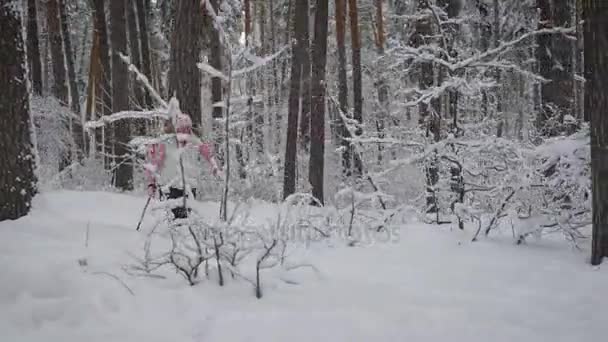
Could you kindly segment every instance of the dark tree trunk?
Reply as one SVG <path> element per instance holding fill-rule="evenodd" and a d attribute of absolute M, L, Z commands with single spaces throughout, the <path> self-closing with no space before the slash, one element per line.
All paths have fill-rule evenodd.
<path fill-rule="evenodd" d="M 487 4 L 482 0 L 476 0 L 476 6 L 479 12 L 480 18 L 479 30 L 480 34 L 479 41 L 480 42 L 479 47 L 482 51 L 487 51 L 490 46 L 490 42 L 492 33 L 492 29 L 488 19 L 489 17 L 489 9 Z M 489 100 L 488 91 L 482 88 L 481 114 L 485 119 L 489 114 Z"/>
<path fill-rule="evenodd" d="M 306 21 L 307 16 L 302 15 L 302 13 L 308 13 L 308 0 L 295 0 L 296 2 L 292 22 L 292 35 L 294 38 L 291 42 L 292 49 L 291 64 L 291 72 L 290 89 L 288 107 L 288 115 L 284 173 L 283 195 L 284 199 L 296 192 L 296 169 L 298 136 L 298 117 L 300 109 L 300 103 L 303 59 L 304 49 L 302 45 L 304 35 L 302 31 L 307 30 Z"/>
<path fill-rule="evenodd" d="M 61 31 L 62 33 L 65 58 L 68 74 L 71 108 L 74 113 L 79 114 L 80 112 L 80 102 L 79 93 L 77 85 L 74 61 L 74 55 L 71 42 L 70 26 L 69 26 L 67 9 L 65 0 L 59 0 L 59 7 L 61 22 Z"/>
<path fill-rule="evenodd" d="M 97 80 L 98 84 L 97 90 L 102 100 L 101 107 L 101 112 L 105 115 L 111 113 L 112 100 L 111 79 L 110 50 L 108 38 L 108 31 L 104 0 L 93 0 L 94 8 L 94 27 L 99 40 L 99 47 L 98 51 L 99 57 L 98 61 L 100 68 L 100 79 Z"/>
<path fill-rule="evenodd" d="M 389 108 L 388 91 L 388 85 L 383 75 L 384 69 L 381 67 L 379 71 L 379 77 L 376 86 L 377 90 L 379 107 L 378 117 L 376 119 L 376 124 L 378 135 L 381 139 L 385 137 L 384 129 L 390 114 Z M 376 48 L 381 61 L 385 52 L 384 47 L 385 36 L 384 29 L 384 20 L 383 15 L 382 0 L 376 0 L 376 24 L 377 28 L 376 37 Z M 381 142 L 378 146 L 378 163 L 382 162 L 383 145 Z"/>
<path fill-rule="evenodd" d="M 22 34 L 22 15 L 15 7 L 12 0 L 0 0 L 0 65 L 0 107 L 0 166 L 0 221 L 9 220 L 14 220 L 26 215 L 31 210 L 31 201 L 36 192 L 36 186 L 37 180 L 35 175 L 36 161 L 36 153 L 34 143 L 31 139 L 34 135 L 30 113 L 27 80 L 25 44 Z"/>
<path fill-rule="evenodd" d="M 346 15 L 347 7 L 346 0 L 336 0 L 335 8 L 336 26 L 336 36 L 338 59 L 338 91 L 339 111 L 345 114 L 348 112 L 348 95 L 347 72 L 347 65 L 345 41 Z M 342 148 L 342 166 L 344 175 L 350 176 L 351 170 L 351 161 L 352 149 L 349 141 L 350 135 L 341 117 L 340 112 L 335 117 L 335 122 L 340 140 L 340 144 Z"/>
<path fill-rule="evenodd" d="M 69 25 L 66 4 L 66 0 L 59 0 L 59 7 L 61 22 L 65 59 L 68 73 L 70 100 L 71 108 L 75 115 L 80 119 L 80 98 L 76 78 L 74 56 L 71 41 L 70 27 Z M 71 131 L 76 144 L 75 157 L 79 161 L 82 157 L 85 147 L 84 134 L 82 126 L 82 121 L 78 119 L 71 119 Z"/>
<path fill-rule="evenodd" d="M 326 72 L 328 24 L 328 0 L 316 0 L 316 6 L 314 32 L 314 37 L 312 47 L 312 67 L 311 94 L 312 98 L 311 105 L 312 112 L 311 119 L 311 141 L 309 171 L 309 180 L 312 187 L 312 195 L 322 204 L 324 204 L 324 156 L 325 130 L 325 108 L 326 84 L 325 80 Z"/>
<path fill-rule="evenodd" d="M 211 66 L 218 70 L 223 70 L 222 61 L 222 55 L 223 51 L 219 32 L 214 28 L 211 19 L 207 15 L 207 31 L 210 35 L 210 44 L 208 58 Z M 222 101 L 223 93 L 222 80 L 217 77 L 213 77 L 211 81 L 211 93 L 213 103 L 218 103 Z M 212 116 L 214 118 L 221 118 L 223 114 L 222 108 L 214 106 Z M 210 0 L 213 7 L 217 13 L 220 7 L 221 1 L 219 0 Z"/>
<path fill-rule="evenodd" d="M 128 34 L 130 56 L 131 62 L 138 70 L 142 71 L 141 63 L 140 36 L 138 28 L 136 6 L 135 1 L 129 0 L 127 3 L 127 12 Z M 137 81 L 135 75 L 131 75 L 131 83 L 133 98 L 135 106 L 131 106 L 135 108 L 139 107 L 144 108 L 144 93 L 140 82 Z M 139 121 L 137 125 L 139 129 L 141 125 Z"/>
<path fill-rule="evenodd" d="M 541 85 L 541 107 L 537 119 L 537 126 L 541 133 L 547 135 L 555 135 L 560 132 L 549 130 L 545 125 L 546 121 L 551 118 L 561 123 L 566 114 L 572 114 L 573 108 L 574 85 L 573 80 L 573 45 L 567 36 L 554 34 L 552 35 L 542 35 L 537 37 L 538 48 L 537 55 L 540 65 L 540 75 L 549 81 Z M 536 0 L 540 15 L 539 28 L 568 27 L 572 25 L 572 3 L 568 0 Z"/>
<path fill-rule="evenodd" d="M 590 117 L 591 137 L 591 151 L 593 214 L 592 251 L 591 262 L 595 266 L 601 263 L 603 258 L 608 256 L 608 114 L 608 96 L 607 92 L 608 78 L 608 2 L 601 0 L 589 0 L 583 2 L 583 8 L 585 24 L 584 30 L 585 50 L 585 74 L 586 78 L 585 97 L 585 107 Z"/>
<path fill-rule="evenodd" d="M 38 95 L 42 95 L 42 69 L 40 51 L 38 34 L 38 30 L 37 0 L 28 0 L 27 38 L 27 55 L 29 68 L 34 94 Z"/>
<path fill-rule="evenodd" d="M 136 0 L 137 15 L 139 27 L 139 39 L 141 46 L 141 72 L 152 82 L 151 61 L 150 52 L 148 19 L 149 1 L 140 0 Z M 153 105 L 150 94 L 144 88 L 144 97 L 142 105 L 145 109 Z"/>
<path fill-rule="evenodd" d="M 59 14 L 59 6 L 57 0 L 47 0 L 47 17 L 48 37 L 51 56 L 51 65 L 53 77 L 53 83 L 51 87 L 52 93 L 63 105 L 69 106 L 69 90 L 66 81 L 66 76 L 65 59 L 61 31 L 61 26 Z M 59 169 L 62 170 L 69 166 L 72 162 L 69 150 L 62 151 L 61 159 L 59 163 Z M 69 123 L 66 119 L 65 123 L 67 132 L 71 130 Z"/>
<path fill-rule="evenodd" d="M 180 0 L 177 5 L 177 11 L 172 34 L 169 80 L 169 93 L 171 97 L 175 94 L 180 103 L 181 110 L 192 118 L 194 128 L 198 131 L 202 122 L 201 99 L 201 79 L 200 72 L 197 65 L 201 51 L 203 30 L 202 12 L 199 0 Z M 209 30 L 214 30 L 211 26 Z"/>
<path fill-rule="evenodd" d="M 361 55 L 361 40 L 359 28 L 357 0 L 348 0 L 348 7 L 350 22 L 352 56 L 353 80 L 353 97 L 354 103 L 353 117 L 359 124 L 363 123 L 362 109 L 363 105 L 362 84 Z M 355 168 L 355 172 L 359 175 L 363 172 L 360 168 Z M 363 130 L 357 129 L 356 135 L 361 135 Z"/>
<path fill-rule="evenodd" d="M 438 213 L 438 207 L 434 188 L 439 179 L 436 156 L 436 152 L 427 160 L 426 175 L 426 191 L 427 213 Z M 432 114 L 428 104 L 422 103 L 419 106 L 419 123 L 426 131 L 428 137 L 432 132 L 434 141 L 439 141 L 440 137 L 439 132 L 439 127 L 440 117 L 437 112 Z M 432 29 L 431 20 L 427 15 L 418 19 L 416 23 L 414 35 L 412 36 L 411 43 L 413 47 L 420 47 L 429 43 L 433 33 Z M 432 62 L 424 62 L 420 64 L 419 77 L 419 89 L 424 90 L 431 88 L 434 83 L 434 72 Z M 418 0 L 417 7 L 419 11 L 426 10 L 430 4 L 425 0 Z"/>
<path fill-rule="evenodd" d="M 112 111 L 117 112 L 129 109 L 129 100 L 128 83 L 129 81 L 127 64 L 122 61 L 119 54 L 127 55 L 126 8 L 127 0 L 113 0 L 110 7 L 111 36 L 112 48 Z M 133 170 L 131 162 L 127 157 L 129 151 L 127 147 L 130 137 L 130 124 L 123 122 L 118 122 L 114 127 L 114 135 L 115 139 L 114 152 L 116 156 L 116 161 L 115 182 L 117 187 L 123 190 L 131 190 L 133 186 L 132 182 L 133 178 Z"/>
<path fill-rule="evenodd" d="M 64 104 L 67 105 L 69 101 L 68 98 L 68 87 L 66 81 L 66 72 L 63 47 L 62 43 L 60 19 L 59 14 L 59 8 L 57 0 L 47 0 L 47 22 L 52 64 L 52 69 L 54 81 L 52 88 L 52 92 L 55 97 Z"/>
<path fill-rule="evenodd" d="M 306 12 L 299 13 L 305 22 L 302 32 L 301 40 L 302 76 L 302 95 L 301 93 L 302 104 L 300 120 L 300 140 L 303 151 L 308 151 L 310 142 L 311 107 L 311 48 L 309 28 L 310 28 L 309 1 L 307 0 L 300 0 L 305 2 Z"/>

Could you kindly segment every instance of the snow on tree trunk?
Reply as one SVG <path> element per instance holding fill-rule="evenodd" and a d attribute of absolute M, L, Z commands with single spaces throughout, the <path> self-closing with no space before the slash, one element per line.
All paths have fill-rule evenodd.
<path fill-rule="evenodd" d="M 312 69 L 311 92 L 312 99 L 311 104 L 312 113 L 311 118 L 311 141 L 309 171 L 309 178 L 312 189 L 312 196 L 322 204 L 324 203 L 324 155 L 325 133 L 325 116 L 326 72 L 327 50 L 328 28 L 328 0 L 316 0 L 316 6 L 314 32 L 314 37 L 312 47 Z"/>
<path fill-rule="evenodd" d="M 25 46 L 23 35 L 22 16 L 19 10 L 21 7 L 20 0 L 0 0 L 0 66 L 0 95 L 0 166 L 0 221 L 7 220 L 14 220 L 27 214 L 31 207 L 31 201 L 36 192 L 36 155 L 33 128 L 30 115 Z"/>
<path fill-rule="evenodd" d="M 110 13 L 112 53 L 112 110 L 114 113 L 129 109 L 128 74 L 128 70 L 127 66 L 120 58 L 120 53 L 127 55 L 126 9 L 126 8 L 127 0 L 115 0 L 111 2 Z M 128 190 L 132 189 L 133 169 L 131 162 L 127 156 L 129 152 L 127 145 L 129 141 L 131 133 L 129 124 L 121 123 L 114 124 L 114 152 L 116 156 L 115 185 L 122 190 Z"/>
<path fill-rule="evenodd" d="M 601 0 L 583 0 L 583 8 L 585 24 L 584 30 L 585 50 L 585 75 L 586 79 L 585 96 L 585 108 L 590 118 L 591 138 L 591 164 L 592 168 L 593 218 L 592 249 L 591 264 L 596 265 L 601 263 L 603 257 L 608 257 L 608 114 L 608 34 L 608 2 Z"/>

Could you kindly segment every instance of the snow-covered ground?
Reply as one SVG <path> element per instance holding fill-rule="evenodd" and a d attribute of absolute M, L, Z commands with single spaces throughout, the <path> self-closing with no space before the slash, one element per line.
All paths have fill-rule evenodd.
<path fill-rule="evenodd" d="M 340 243 L 311 245 L 300 256 L 318 267 L 319 272 L 303 271 L 297 274 L 297 284 L 289 284 L 269 275 L 265 278 L 264 299 L 258 300 L 253 296 L 251 285 L 243 281 L 230 281 L 222 289 L 213 281 L 204 281 L 192 288 L 178 275 L 169 272 L 166 280 L 127 275 L 122 268 L 133 262 L 130 254 L 140 254 L 145 234 L 134 231 L 145 199 L 132 196 L 98 192 L 64 192 L 41 194 L 36 198 L 32 214 L 17 221 L 0 223 L 0 341 L 122 342 L 139 341 L 455 341 L 571 341 L 603 340 L 608 332 L 608 270 L 589 267 L 586 253 L 574 250 L 565 243 L 543 241 L 517 247 L 507 239 L 485 239 L 471 244 L 471 233 L 421 225 L 406 225 L 401 228 L 398 242 L 380 243 L 369 246 L 349 247 Z M 217 215 L 217 204 L 200 204 L 209 215 Z M 260 205 L 258 212 L 267 212 L 271 205 Z M 88 248 L 84 245 L 88 225 L 89 229 Z"/>

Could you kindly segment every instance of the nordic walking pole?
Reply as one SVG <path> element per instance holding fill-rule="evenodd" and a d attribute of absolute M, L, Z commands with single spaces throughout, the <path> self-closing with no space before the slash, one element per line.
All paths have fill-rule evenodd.
<path fill-rule="evenodd" d="M 139 231 L 148 206 L 153 196 L 154 195 L 150 195 L 147 200 L 142 212 L 141 215 L 140 219 L 137 225 L 136 231 Z"/>

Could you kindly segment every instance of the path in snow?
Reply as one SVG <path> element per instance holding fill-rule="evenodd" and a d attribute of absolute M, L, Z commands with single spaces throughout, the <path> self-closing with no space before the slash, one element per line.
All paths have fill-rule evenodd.
<path fill-rule="evenodd" d="M 163 280 L 128 276 L 121 268 L 132 261 L 128 253 L 140 254 L 144 235 L 134 231 L 144 199 L 131 196 L 97 192 L 65 192 L 42 194 L 36 198 L 32 214 L 17 221 L 0 223 L 0 341 L 120 342 L 141 341 L 401 341 L 568 341 L 603 340 L 608 328 L 608 295 L 608 271 L 587 266 L 585 253 L 573 251 L 565 244 L 536 244 L 517 246 L 505 241 L 491 240 L 470 243 L 471 232 L 447 231 L 432 227 L 411 225 L 402 228 L 399 242 L 360 247 L 320 244 L 300 253 L 321 270 L 320 274 L 301 272 L 296 275 L 300 285 L 289 285 L 269 275 L 265 277 L 265 298 L 256 300 L 248 283 L 232 281 L 222 289 L 210 280 L 190 288 L 176 273 Z M 200 204 L 206 213 L 216 216 L 217 204 Z M 272 205 L 262 205 L 253 212 L 270 215 Z M 118 276 L 134 293 L 134 297 L 111 275 Z M 89 247 L 84 247 L 86 225 L 90 228 Z M 83 257 L 89 262 L 85 270 L 77 261 Z"/>

